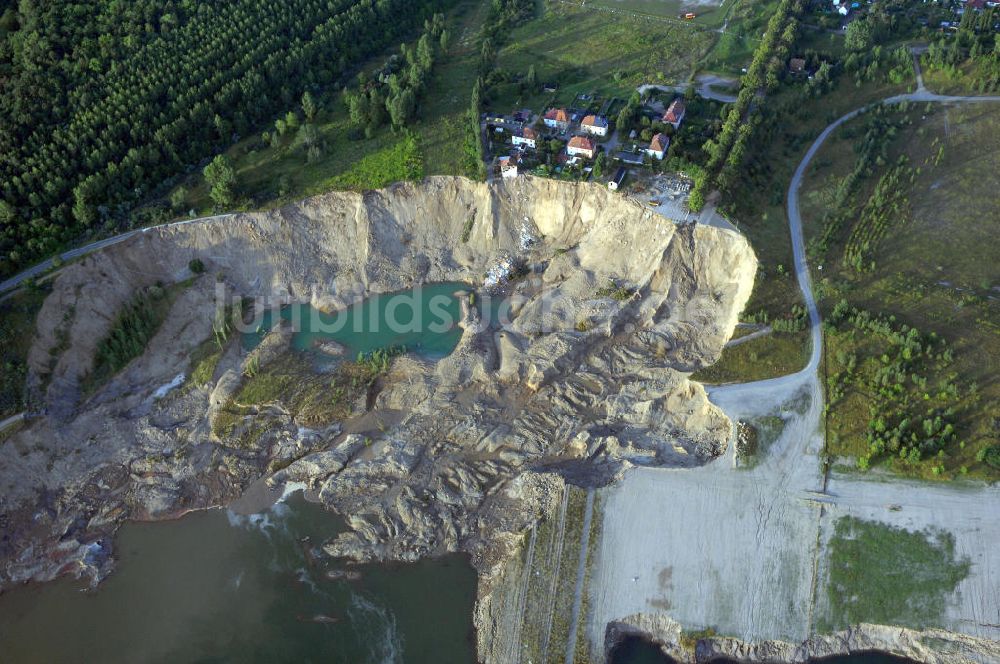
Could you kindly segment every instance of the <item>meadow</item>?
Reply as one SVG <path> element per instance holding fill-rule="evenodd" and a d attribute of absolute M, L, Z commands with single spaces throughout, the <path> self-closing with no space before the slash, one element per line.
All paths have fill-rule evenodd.
<path fill-rule="evenodd" d="M 913 328 L 930 344 L 940 348 L 929 362 L 919 363 L 911 352 L 907 378 L 901 382 L 897 407 L 912 420 L 923 419 L 931 409 L 954 429 L 952 439 L 917 462 L 884 455 L 870 461 L 889 464 L 897 471 L 925 477 L 999 476 L 989 461 L 1000 440 L 1000 387 L 993 369 L 1000 364 L 1000 259 L 988 220 L 1000 217 L 1000 201 L 989 193 L 998 187 L 1000 109 L 985 105 L 955 107 L 912 105 L 889 116 L 893 123 L 879 129 L 884 143 L 851 197 L 844 227 L 829 230 L 830 211 L 835 205 L 837 187 L 855 166 L 866 118 L 856 120 L 835 135 L 819 154 L 803 186 L 803 213 L 812 252 L 824 270 L 813 272 L 827 316 L 841 300 L 853 308 L 882 316 L 898 329 Z M 871 452 L 869 404 L 872 400 L 871 378 L 881 367 L 895 365 L 894 344 L 877 336 L 856 334 L 843 327 L 828 330 L 824 374 L 832 391 L 828 421 L 829 453 L 863 459 Z M 880 239 L 867 245 L 864 262 L 852 261 L 850 243 L 855 228 L 870 219 L 886 225 Z M 903 163 L 909 176 L 896 184 L 897 192 L 889 198 L 878 184 Z M 893 201 L 888 214 L 880 217 L 866 214 L 877 199 Z"/>

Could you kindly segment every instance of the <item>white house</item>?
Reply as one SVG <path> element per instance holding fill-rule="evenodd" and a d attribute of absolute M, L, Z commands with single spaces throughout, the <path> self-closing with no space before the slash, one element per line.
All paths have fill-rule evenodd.
<path fill-rule="evenodd" d="M 617 191 L 620 187 L 626 177 L 627 171 L 624 167 L 619 167 L 616 172 L 613 178 L 608 181 L 608 188 L 612 191 Z"/>
<path fill-rule="evenodd" d="M 521 146 L 533 149 L 537 148 L 537 140 L 538 136 L 536 131 L 528 126 L 522 129 L 515 131 L 512 136 L 512 144 L 516 146 Z"/>
<path fill-rule="evenodd" d="M 596 147 L 594 142 L 591 138 L 583 136 L 574 136 L 569 142 L 567 148 L 567 154 L 571 156 L 582 156 L 593 160 L 596 151 Z"/>
<path fill-rule="evenodd" d="M 603 137 L 607 135 L 609 127 L 608 120 L 602 116 L 590 114 L 584 117 L 581 123 L 581 129 L 585 132 L 592 135 Z"/>
<path fill-rule="evenodd" d="M 548 127 L 562 131 L 568 129 L 570 122 L 570 117 L 567 111 L 562 108 L 551 108 L 544 114 L 544 124 Z"/>
<path fill-rule="evenodd" d="M 499 159 L 500 172 L 503 178 L 516 178 L 518 174 L 518 167 L 517 160 L 510 156 L 504 156 Z"/>
<path fill-rule="evenodd" d="M 673 125 L 675 129 L 679 129 L 686 113 L 686 106 L 682 98 L 676 98 L 671 103 L 662 117 L 662 121 Z"/>
<path fill-rule="evenodd" d="M 646 153 L 652 157 L 660 160 L 664 159 L 669 145 L 670 139 L 665 134 L 659 133 L 653 137 L 649 147 L 646 149 Z"/>

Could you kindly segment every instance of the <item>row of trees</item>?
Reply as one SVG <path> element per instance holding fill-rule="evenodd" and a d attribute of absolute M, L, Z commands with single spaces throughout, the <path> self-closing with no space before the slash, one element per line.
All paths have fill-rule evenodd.
<path fill-rule="evenodd" d="M 909 214 L 909 202 L 906 192 L 910 190 L 916 178 L 916 172 L 906 164 L 905 157 L 900 157 L 899 163 L 886 171 L 879 179 L 871 195 L 865 203 L 851 230 L 844 252 L 844 263 L 858 272 L 875 269 L 874 256 L 880 244 L 892 226 L 905 222 Z"/>
<path fill-rule="evenodd" d="M 797 16 L 801 9 L 800 0 L 781 0 L 776 11 L 771 17 L 764 35 L 755 51 L 750 65 L 742 78 L 737 100 L 730 109 L 717 139 L 706 141 L 704 147 L 709 156 L 704 177 L 695 183 L 689 202 L 692 209 L 699 209 L 704 201 L 704 195 L 716 186 L 725 191 L 730 189 L 738 177 L 745 158 L 750 138 L 761 120 L 759 109 L 765 102 L 765 95 L 776 88 L 796 38 Z"/>
<path fill-rule="evenodd" d="M 840 240 L 845 226 L 858 216 L 858 191 L 863 181 L 872 176 L 876 169 L 887 165 L 889 158 L 889 146 L 906 120 L 900 111 L 905 109 L 905 105 L 893 106 L 877 106 L 866 114 L 862 124 L 849 124 L 840 130 L 842 138 L 854 141 L 854 150 L 857 155 L 853 168 L 847 175 L 839 180 L 832 199 L 826 207 L 822 221 L 822 232 L 810 245 L 810 253 L 815 259 L 822 260 L 832 245 Z"/>
<path fill-rule="evenodd" d="M 533 16 L 536 6 L 534 0 L 492 0 L 488 16 L 482 28 L 479 67 L 479 75 L 473 87 L 468 115 L 466 120 L 464 154 L 467 175 L 481 179 L 486 178 L 485 153 L 481 131 L 480 119 L 490 91 L 489 83 L 491 74 L 496 70 L 497 51 L 511 28 Z M 537 86 L 537 77 L 532 66 L 527 77 L 533 80 L 533 84 Z"/>
<path fill-rule="evenodd" d="M 100 222 L 126 223 L 131 209 L 161 183 L 172 179 L 265 119 L 295 104 L 305 90 L 335 83 L 356 61 L 384 47 L 446 5 L 450 0 L 289 0 L 278 4 L 264 0 L 225 0 L 213 3 L 137 1 L 84 7 L 71 0 L 20 3 L 19 29 L 8 37 L 5 67 L 11 74 L 0 79 L 0 273 L 54 251 Z"/>

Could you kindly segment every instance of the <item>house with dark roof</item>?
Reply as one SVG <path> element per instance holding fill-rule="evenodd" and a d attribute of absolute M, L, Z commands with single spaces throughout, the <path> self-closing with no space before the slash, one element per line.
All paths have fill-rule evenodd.
<path fill-rule="evenodd" d="M 617 191 L 621 186 L 627 174 L 627 169 L 624 167 L 619 167 L 612 178 L 608 182 L 607 187 L 612 191 Z"/>
<path fill-rule="evenodd" d="M 583 117 L 581 124 L 581 129 L 585 132 L 592 135 L 603 137 L 607 135 L 609 127 L 609 122 L 605 117 L 598 115 L 591 114 Z"/>
<path fill-rule="evenodd" d="M 686 113 L 686 106 L 682 98 L 676 98 L 670 104 L 662 117 L 662 122 L 672 124 L 675 129 L 679 129 Z"/>
<path fill-rule="evenodd" d="M 642 153 L 631 152 L 626 150 L 623 150 L 614 155 L 615 159 L 627 164 L 639 166 L 643 165 L 643 157 Z"/>

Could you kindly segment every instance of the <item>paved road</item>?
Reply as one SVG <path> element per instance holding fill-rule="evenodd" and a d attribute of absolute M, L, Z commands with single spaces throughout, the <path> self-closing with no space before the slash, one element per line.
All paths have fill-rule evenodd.
<path fill-rule="evenodd" d="M 122 242 L 136 235 L 156 229 L 173 227 L 196 223 L 216 221 L 233 217 L 233 213 L 224 214 L 172 222 L 155 226 L 132 230 L 115 236 L 97 241 L 65 252 L 59 255 L 60 259 L 65 262 L 79 258 L 99 250 Z M 39 276 L 53 268 L 54 259 L 50 258 L 0 283 L 0 293 L 5 293 L 19 287 L 25 280 Z"/>
<path fill-rule="evenodd" d="M 13 425 L 24 420 L 27 415 L 23 412 L 7 418 L 0 422 L 0 432 Z"/>

